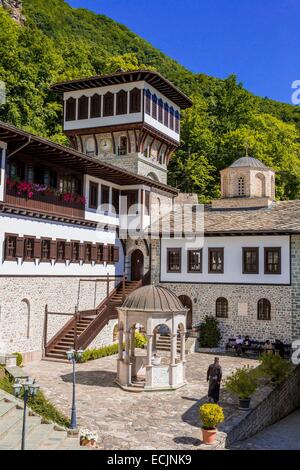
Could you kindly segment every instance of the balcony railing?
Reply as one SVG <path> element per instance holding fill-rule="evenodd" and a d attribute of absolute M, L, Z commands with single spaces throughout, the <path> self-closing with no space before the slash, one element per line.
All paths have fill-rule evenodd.
<path fill-rule="evenodd" d="M 62 196 L 53 194 L 43 193 L 33 193 L 30 198 L 27 194 L 19 192 L 16 187 L 12 187 L 7 186 L 6 193 L 5 202 L 16 207 L 40 211 L 52 214 L 58 216 L 64 216 L 76 218 L 84 218 L 85 212 L 85 204 L 73 201 L 65 201 Z"/>

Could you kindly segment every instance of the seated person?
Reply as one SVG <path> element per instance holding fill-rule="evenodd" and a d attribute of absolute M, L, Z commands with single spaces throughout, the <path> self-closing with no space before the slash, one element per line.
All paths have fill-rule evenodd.
<path fill-rule="evenodd" d="M 242 346 L 241 345 L 242 353 L 243 351 L 246 356 L 247 356 L 247 349 L 251 347 L 252 342 L 249 336 L 250 335 L 246 335 Z"/>
<path fill-rule="evenodd" d="M 152 365 L 160 365 L 161 363 L 161 357 L 160 357 L 155 353 L 152 357 Z"/>
<path fill-rule="evenodd" d="M 241 335 L 238 335 L 238 336 L 235 341 L 235 349 L 238 356 L 240 356 L 242 353 L 242 346 L 244 341 Z"/>
<path fill-rule="evenodd" d="M 267 340 L 264 345 L 263 347 L 264 351 L 268 354 L 273 354 L 273 346 L 270 340 Z"/>

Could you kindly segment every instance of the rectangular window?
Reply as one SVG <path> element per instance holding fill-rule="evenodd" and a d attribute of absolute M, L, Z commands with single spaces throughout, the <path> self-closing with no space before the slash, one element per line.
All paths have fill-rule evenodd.
<path fill-rule="evenodd" d="M 115 212 L 116 215 L 119 215 L 119 190 L 113 188 L 112 191 L 112 202 Z"/>
<path fill-rule="evenodd" d="M 243 248 L 243 274 L 258 274 L 259 272 L 259 248 L 253 247 L 246 247 L 248 248 Z"/>
<path fill-rule="evenodd" d="M 5 240 L 5 260 L 16 260 L 17 256 L 16 249 L 17 251 L 17 235 L 6 235 Z"/>
<path fill-rule="evenodd" d="M 265 274 L 281 274 L 281 247 L 269 247 L 264 249 L 265 257 Z"/>
<path fill-rule="evenodd" d="M 92 244 L 90 243 L 85 243 L 84 246 L 84 260 L 87 264 L 88 263 L 92 261 Z"/>
<path fill-rule="evenodd" d="M 65 257 L 65 241 L 61 240 L 58 240 L 57 243 L 57 250 L 56 261 L 60 262 L 64 262 L 66 258 Z"/>
<path fill-rule="evenodd" d="M 107 186 L 103 185 L 101 187 L 101 203 L 102 205 L 107 204 L 108 206 L 109 202 L 109 189 L 111 189 Z"/>
<path fill-rule="evenodd" d="M 96 263 L 99 264 L 103 263 L 104 259 L 104 245 L 102 244 L 97 244 L 97 248 Z"/>
<path fill-rule="evenodd" d="M 24 240 L 24 260 L 27 261 L 33 261 L 34 259 L 34 243 L 35 239 L 31 237 L 25 237 Z"/>
<path fill-rule="evenodd" d="M 214 273 L 219 274 L 224 273 L 224 248 L 209 248 L 208 251 L 208 258 L 209 264 L 208 262 L 209 268 L 209 273 Z"/>
<path fill-rule="evenodd" d="M 80 261 L 80 252 L 79 254 L 80 247 L 80 243 L 77 241 L 72 241 L 71 244 L 71 262 L 76 262 Z"/>
<path fill-rule="evenodd" d="M 202 272 L 202 250 L 188 250 L 188 272 L 192 273 L 193 272 Z"/>
<path fill-rule="evenodd" d="M 97 209 L 98 205 L 98 184 L 94 182 L 90 182 L 89 187 L 89 207 L 93 209 Z"/>
<path fill-rule="evenodd" d="M 177 273 L 181 272 L 181 248 L 171 248 L 167 250 L 167 272 L 171 273 L 173 272 L 177 272 Z"/>
<path fill-rule="evenodd" d="M 41 261 L 48 261 L 51 259 L 50 254 L 50 239 L 42 239 L 41 242 Z"/>

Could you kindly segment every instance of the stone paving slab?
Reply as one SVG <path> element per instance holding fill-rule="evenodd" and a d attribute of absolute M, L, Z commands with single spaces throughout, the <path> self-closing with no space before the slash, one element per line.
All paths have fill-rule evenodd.
<path fill-rule="evenodd" d="M 172 449 L 201 450 L 201 433 L 198 413 L 198 409 L 201 404 L 207 401 L 207 389 L 206 374 L 208 366 L 213 360 L 213 355 L 195 353 L 187 356 L 187 371 L 186 376 L 188 384 L 184 387 L 175 391 L 133 393 L 123 391 L 114 382 L 116 376 L 117 356 L 112 356 L 77 365 L 77 378 L 76 397 L 78 420 L 78 425 L 98 432 L 100 448 L 105 449 L 134 449 L 167 450 Z M 72 370 L 70 364 L 41 361 L 27 365 L 25 369 L 31 378 L 36 378 L 48 398 L 66 415 L 70 414 L 72 387 Z M 237 368 L 246 365 L 258 365 L 257 361 L 253 359 L 222 356 L 220 360 L 223 370 L 224 378 Z M 224 408 L 225 416 L 229 418 L 236 409 L 236 402 L 226 391 L 221 390 L 221 404 Z"/>

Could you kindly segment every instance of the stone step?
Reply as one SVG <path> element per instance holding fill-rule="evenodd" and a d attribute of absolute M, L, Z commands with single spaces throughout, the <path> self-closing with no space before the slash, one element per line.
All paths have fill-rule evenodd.
<path fill-rule="evenodd" d="M 0 442 L 1 444 L 3 440 L 10 432 L 17 424 L 17 423 L 22 421 L 23 415 L 23 409 L 19 409 L 16 407 L 11 411 L 8 416 L 4 419 L 0 421 Z"/>
<path fill-rule="evenodd" d="M 14 402 L 6 400 L 7 399 L 2 399 L 0 402 L 0 421 L 5 418 L 9 414 L 16 408 L 16 404 Z"/>
<path fill-rule="evenodd" d="M 66 359 L 66 363 L 67 361 L 67 359 L 65 358 L 65 354 L 58 354 L 50 351 L 50 352 L 47 353 L 46 358 L 56 359 Z"/>
<path fill-rule="evenodd" d="M 26 450 L 36 450 L 40 448 L 47 443 L 48 440 L 51 435 L 56 435 L 62 441 L 65 439 L 67 434 L 66 431 L 62 432 L 58 431 L 54 431 L 53 425 L 52 423 L 48 424 L 44 424 L 40 423 L 30 434 L 26 439 Z"/>
<path fill-rule="evenodd" d="M 19 418 L 15 423 L 15 424 L 8 429 L 4 437 L 1 437 L 0 444 L 0 449 L 2 445 L 8 447 L 13 450 L 14 449 L 19 449 L 21 446 L 22 436 L 23 414 L 23 410 L 16 410 L 21 412 Z M 26 436 L 28 437 L 33 430 L 41 423 L 41 418 L 38 416 L 31 416 L 27 413 L 26 420 Z"/>

